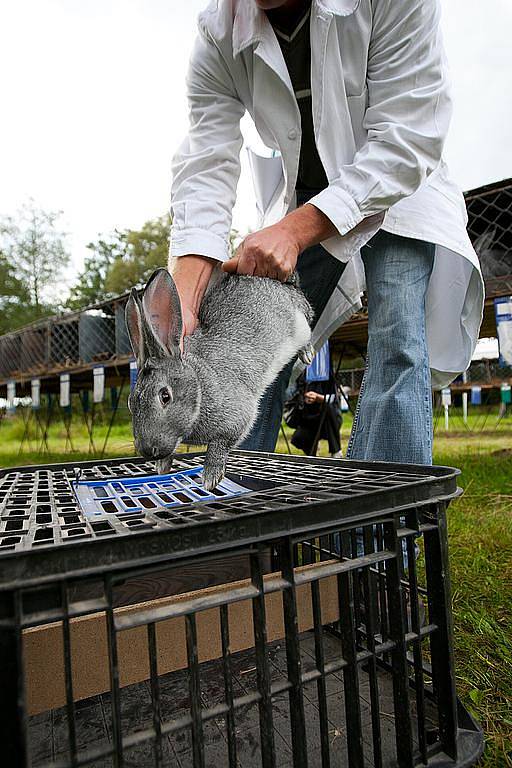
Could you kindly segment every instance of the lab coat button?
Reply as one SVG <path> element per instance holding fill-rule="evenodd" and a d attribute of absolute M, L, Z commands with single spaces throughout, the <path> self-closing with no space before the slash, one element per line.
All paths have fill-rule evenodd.
<path fill-rule="evenodd" d="M 291 128 L 288 133 L 288 137 L 290 140 L 294 140 L 296 139 L 298 134 L 296 129 L 295 128 Z"/>

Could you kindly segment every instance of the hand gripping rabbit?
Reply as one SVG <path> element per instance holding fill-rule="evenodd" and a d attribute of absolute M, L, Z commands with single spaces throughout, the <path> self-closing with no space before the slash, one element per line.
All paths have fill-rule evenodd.
<path fill-rule="evenodd" d="M 294 276 L 287 284 L 273 279 L 223 274 L 219 270 L 207 289 L 199 310 L 199 326 L 191 336 L 185 338 L 184 353 L 180 349 L 182 322 L 180 299 L 173 279 L 164 268 L 153 273 L 144 291 L 142 302 L 133 288 L 126 307 L 126 321 L 139 372 L 135 387 L 129 398 L 136 449 L 145 457 L 158 460 L 158 472 L 170 471 L 174 451 L 181 442 L 207 445 L 203 476 L 204 488 L 212 491 L 224 477 L 228 451 L 238 444 L 254 423 L 260 398 L 282 369 L 298 355 L 308 364 L 314 353 L 310 342 L 312 311 Z"/>

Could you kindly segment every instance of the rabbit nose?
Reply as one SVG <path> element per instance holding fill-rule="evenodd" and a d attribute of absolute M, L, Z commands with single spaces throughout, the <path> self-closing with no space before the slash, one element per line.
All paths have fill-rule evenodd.
<path fill-rule="evenodd" d="M 158 458 L 159 454 L 159 450 L 157 446 L 154 446 L 152 449 L 152 454 L 153 458 Z"/>

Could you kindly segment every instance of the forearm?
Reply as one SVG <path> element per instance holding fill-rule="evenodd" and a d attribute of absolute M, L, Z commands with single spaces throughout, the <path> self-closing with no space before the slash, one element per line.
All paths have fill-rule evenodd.
<path fill-rule="evenodd" d="M 317 244 L 328 238 L 338 234 L 337 229 L 331 221 L 325 214 L 312 204 L 305 204 L 286 215 L 280 223 L 290 234 L 290 235 L 296 242 L 298 251 L 301 252 L 307 248 Z"/>
<path fill-rule="evenodd" d="M 184 330 L 187 335 L 193 331 L 196 325 L 199 308 L 217 260 L 195 255 L 187 255 L 171 259 L 169 263 L 169 270 L 172 275 L 179 293 L 185 322 Z"/>

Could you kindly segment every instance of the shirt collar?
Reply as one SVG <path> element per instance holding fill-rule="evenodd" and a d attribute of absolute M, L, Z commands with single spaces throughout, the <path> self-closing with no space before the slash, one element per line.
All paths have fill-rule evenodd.
<path fill-rule="evenodd" d="M 269 23 L 265 13 L 256 4 L 254 0 L 238 0 L 233 25 L 233 53 L 236 57 L 242 50 L 262 40 L 265 25 Z M 361 0 L 312 0 L 312 14 L 322 10 L 334 15 L 349 16 L 357 10 Z"/>

